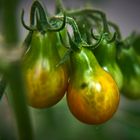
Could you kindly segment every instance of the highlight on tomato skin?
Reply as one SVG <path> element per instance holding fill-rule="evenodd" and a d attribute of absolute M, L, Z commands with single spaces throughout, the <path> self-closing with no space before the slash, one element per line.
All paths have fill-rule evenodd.
<path fill-rule="evenodd" d="M 79 67 L 78 71 L 76 66 L 76 69 L 73 69 L 73 72 L 70 78 L 67 94 L 67 102 L 70 110 L 75 117 L 82 122 L 88 124 L 101 124 L 109 120 L 117 110 L 119 104 L 120 96 L 118 88 L 116 83 L 110 75 L 109 73 L 104 70 L 95 62 L 95 66 L 91 69 L 85 69 L 81 74 L 82 68 Z M 85 54 L 86 58 L 92 58 L 88 61 L 95 59 L 96 58 L 92 56 L 88 56 L 90 53 L 86 56 Z M 83 64 L 81 63 L 84 56 L 80 56 L 79 63 Z M 90 62 L 86 63 L 90 65 Z"/>
<path fill-rule="evenodd" d="M 30 49 L 29 49 L 24 57 L 23 62 L 23 69 L 24 69 L 23 73 L 25 81 L 27 92 L 27 99 L 30 106 L 37 108 L 47 108 L 52 106 L 59 102 L 63 97 L 67 88 L 68 84 L 68 75 L 64 65 L 61 65 L 57 66 L 58 62 L 59 64 L 60 59 L 59 55 L 57 51 L 55 42 L 57 42 L 57 35 L 54 33 L 49 33 L 42 35 L 42 34 L 38 32 L 34 32 L 32 38 Z M 54 42 L 51 41 L 53 40 Z"/>

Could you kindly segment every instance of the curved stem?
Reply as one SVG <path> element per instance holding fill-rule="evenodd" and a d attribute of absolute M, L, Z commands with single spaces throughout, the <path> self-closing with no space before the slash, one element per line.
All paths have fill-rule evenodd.
<path fill-rule="evenodd" d="M 89 45 L 84 41 L 83 40 L 81 36 L 80 32 L 76 23 L 74 19 L 70 17 L 67 17 L 66 20 L 67 23 L 70 24 L 73 30 L 75 42 L 73 42 L 68 32 L 68 36 L 70 41 L 71 46 L 76 46 L 77 43 L 79 48 L 80 46 L 81 48 L 81 44 L 83 47 L 92 47 L 90 48 L 97 47 L 100 43 L 102 38 L 102 34 L 99 40 L 97 40 L 99 41 L 94 44 Z M 52 18 L 61 19 L 62 21 L 62 17 L 60 16 L 56 16 Z M 77 50 L 77 49 L 80 50 L 78 48 L 74 48 Z"/>
<path fill-rule="evenodd" d="M 77 45 L 72 39 L 69 33 L 67 32 L 69 40 L 70 45 L 72 49 L 72 50 L 77 51 L 79 51 L 79 47 L 78 49 Z"/>
<path fill-rule="evenodd" d="M 78 45 L 80 43 L 84 41 L 82 40 L 80 32 L 76 23 L 74 19 L 70 17 L 66 17 L 66 23 L 67 23 L 72 27 L 74 35 L 75 41 Z M 62 20 L 64 18 L 61 16 L 56 16 L 51 19 L 55 18 L 53 19 L 58 19 Z"/>
<path fill-rule="evenodd" d="M 42 6 L 37 0 L 36 2 L 35 0 L 34 5 L 37 9 L 39 13 L 40 20 L 41 22 L 40 23 L 42 27 L 43 29 L 44 27 L 45 26 L 49 26 L 50 27 L 48 20 L 46 16 L 46 14 L 43 7 Z"/>
<path fill-rule="evenodd" d="M 107 21 L 107 24 L 111 25 L 114 29 L 115 31 L 112 36 L 111 38 L 107 39 L 108 43 L 110 43 L 114 41 L 116 38 L 118 34 L 118 39 L 120 40 L 121 39 L 121 35 L 119 30 L 120 29 L 116 27 L 118 26 L 113 23 L 109 21 Z M 102 20 L 98 17 L 93 15 L 89 15 L 89 17 L 98 21 L 100 21 Z M 92 37 L 97 40 L 99 39 L 97 38 L 96 37 L 93 33 L 92 31 Z M 104 33 L 106 33 L 105 31 Z"/>
<path fill-rule="evenodd" d="M 35 17 L 36 7 L 35 2 L 34 2 L 31 7 L 30 16 L 30 26 L 36 26 L 34 25 L 35 23 Z"/>
<path fill-rule="evenodd" d="M 79 16 L 85 14 L 83 15 L 87 15 L 88 13 L 88 15 L 95 14 L 99 14 L 101 17 L 103 21 L 103 32 L 105 32 L 109 33 L 109 30 L 106 17 L 105 13 L 102 12 L 98 10 L 90 9 L 83 9 L 81 10 L 69 11 L 65 13 L 69 16 Z"/>
<path fill-rule="evenodd" d="M 120 41 L 122 38 L 120 30 L 118 26 L 114 23 L 110 21 L 107 21 L 107 22 L 109 26 L 110 24 L 111 28 L 112 26 L 115 31 L 111 39 L 108 40 L 108 42 L 111 42 L 115 40 L 116 38 Z M 99 17 L 92 15 L 88 15 L 93 19 L 94 19 L 98 21 L 102 21 L 101 20 Z M 95 38 L 95 36 L 92 37 Z"/>
<path fill-rule="evenodd" d="M 47 28 L 48 31 L 52 31 L 56 32 L 60 31 L 65 27 L 66 23 L 66 16 L 64 12 L 63 21 L 63 22 L 61 26 L 57 28 Z"/>
<path fill-rule="evenodd" d="M 108 24 L 113 27 L 116 32 L 117 32 L 118 38 L 120 41 L 122 38 L 119 27 L 114 23 L 110 21 L 108 21 Z"/>
<path fill-rule="evenodd" d="M 111 39 L 107 39 L 108 43 L 111 43 L 115 41 L 117 34 L 115 31 Z"/>
<path fill-rule="evenodd" d="M 37 1 L 36 1 L 32 4 L 30 14 L 30 26 L 26 25 L 24 21 L 24 10 L 22 10 L 21 19 L 21 21 L 23 25 L 27 30 L 31 31 L 35 30 L 35 17 L 38 11 L 38 15 L 39 17 L 41 22 L 38 23 L 40 28 L 44 28 L 44 24 L 45 26 L 49 24 L 48 23 L 45 12 L 43 8 L 39 2 Z"/>
<path fill-rule="evenodd" d="M 103 33 L 98 40 L 94 45 L 84 46 L 83 44 L 83 47 L 86 47 L 87 49 L 87 47 L 91 49 L 93 49 L 97 48 L 100 44 L 104 35 Z"/>
<path fill-rule="evenodd" d="M 37 22 L 38 24 L 37 25 L 38 29 L 42 32 L 46 32 L 47 30 L 50 31 L 56 31 L 54 32 L 62 30 L 65 26 L 65 24 L 66 16 L 64 12 L 64 18 L 63 23 L 60 27 L 56 28 L 52 28 L 48 20 L 45 12 L 41 4 L 37 1 L 35 1 L 33 5 L 37 8 L 37 13 L 36 14 L 37 18 Z"/>
<path fill-rule="evenodd" d="M 22 24 L 27 30 L 31 31 L 35 31 L 37 29 L 32 27 L 31 27 L 25 24 L 24 19 L 24 10 L 22 10 L 21 16 L 21 20 Z"/>
<path fill-rule="evenodd" d="M 79 44 L 79 43 L 83 42 L 82 39 L 80 32 L 76 23 L 74 19 L 70 17 L 67 17 L 67 23 L 68 23 L 72 26 L 75 40 L 75 42 Z"/>

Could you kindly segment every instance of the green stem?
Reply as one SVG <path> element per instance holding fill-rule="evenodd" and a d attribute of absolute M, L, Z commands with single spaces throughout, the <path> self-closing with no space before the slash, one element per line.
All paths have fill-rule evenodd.
<path fill-rule="evenodd" d="M 38 26 L 39 30 L 44 30 L 44 28 L 46 28 L 48 26 L 50 29 L 50 25 L 47 18 L 46 13 L 44 10 L 44 9 L 40 3 L 38 2 L 40 1 L 36 1 L 32 4 L 36 7 L 36 10 L 38 10 L 37 15 L 38 13 L 38 17 L 41 19 L 39 19 L 40 23 L 39 21 Z M 31 14 L 32 14 L 32 13 L 31 12 Z M 47 29 L 45 29 L 45 30 L 46 30 Z"/>
<path fill-rule="evenodd" d="M 120 41 L 121 39 L 121 34 L 119 29 L 118 26 L 110 21 L 107 21 L 107 24 L 113 27 L 115 31 L 110 39 L 106 39 L 108 40 L 108 43 L 110 43 L 114 41 L 115 41 L 117 34 L 118 36 L 117 40 L 118 39 L 117 41 Z M 94 15 L 89 15 L 90 18 L 93 19 L 98 23 L 100 21 L 101 21 L 103 20 L 98 17 Z M 95 36 L 92 37 L 95 38 L 97 40 Z M 106 33 L 106 32 L 105 31 L 105 33 Z"/>
<path fill-rule="evenodd" d="M 78 44 L 82 42 L 82 40 L 80 32 L 78 28 L 77 24 L 73 18 L 69 17 L 67 17 L 67 23 L 68 23 L 72 26 L 74 34 L 75 42 L 78 43 Z"/>
<path fill-rule="evenodd" d="M 72 27 L 74 35 L 75 41 L 78 45 L 79 44 L 83 42 L 82 39 L 80 32 L 78 28 L 77 24 L 74 19 L 70 17 L 66 17 L 66 23 L 67 23 Z M 61 16 L 56 16 L 52 18 L 53 20 L 53 18 L 56 19 L 63 20 L 63 17 Z"/>
<path fill-rule="evenodd" d="M 121 33 L 119 27 L 114 23 L 110 21 L 108 21 L 108 24 L 113 27 L 116 32 L 117 32 L 118 38 L 120 41 L 122 38 Z"/>
<path fill-rule="evenodd" d="M 17 14 L 16 16 L 17 12 L 17 7 L 19 0 L 11 0 L 13 1 L 6 0 L 1 1 L 4 3 L 2 3 L 3 9 L 3 27 L 4 25 L 3 29 L 4 29 L 3 31 L 4 37 L 6 41 L 7 44 L 11 44 L 7 46 L 10 47 L 8 46 L 12 47 L 11 43 L 12 44 L 14 44 L 18 42 L 19 38 L 17 27 L 17 18 L 16 20 Z"/>
<path fill-rule="evenodd" d="M 26 93 L 25 88 L 22 72 L 21 61 L 20 61 L 22 54 L 22 50 L 18 48 L 16 49 L 18 50 L 11 50 L 10 52 L 4 49 L 1 49 L 0 52 L 0 71 L 4 76 L 4 77 L 9 84 L 10 90 L 12 92 L 8 92 L 7 97 L 8 95 L 9 103 L 11 103 L 12 109 L 14 113 L 15 117 L 15 121 L 16 121 L 19 138 L 19 140 L 33 140 L 33 131 L 30 118 L 29 111 L 27 105 L 26 99 L 25 97 Z"/>
<path fill-rule="evenodd" d="M 87 47 L 91 49 L 93 49 L 99 45 L 101 41 L 102 37 L 101 35 L 101 38 L 98 40 L 99 41 L 94 44 L 90 44 L 92 45 L 87 44 L 87 42 L 85 42 L 82 38 L 78 27 L 77 24 L 74 19 L 70 17 L 66 17 L 66 24 L 67 22 L 70 26 L 71 24 L 71 26 L 73 30 L 74 35 L 75 43 L 72 41 L 70 36 L 68 33 L 70 41 L 72 45 L 70 46 L 76 46 L 79 48 L 73 47 L 73 49 L 78 50 L 80 50 L 78 49 L 82 46 L 81 45 L 84 47 Z M 51 19 L 55 18 L 53 19 L 58 19 L 62 20 L 62 16 L 56 16 Z"/>
<path fill-rule="evenodd" d="M 26 100 L 25 98 L 25 94 L 26 94 L 21 71 L 21 67 L 19 63 L 16 63 L 12 64 L 8 71 L 8 77 L 7 77 L 11 91 L 9 96 L 10 98 L 10 102 L 12 103 L 12 107 L 15 117 L 17 125 L 17 126 L 19 137 L 20 140 L 33 140 L 33 131 L 30 118 L 29 112 L 27 106 Z"/>
<path fill-rule="evenodd" d="M 66 10 L 66 14 L 69 16 L 76 16 L 85 15 L 89 14 L 87 15 L 95 14 L 99 14 L 101 17 L 103 21 L 103 32 L 105 32 L 109 33 L 109 30 L 106 17 L 105 13 L 102 12 L 98 10 L 90 9 L 84 9 L 80 10 L 69 11 L 67 12 Z"/>

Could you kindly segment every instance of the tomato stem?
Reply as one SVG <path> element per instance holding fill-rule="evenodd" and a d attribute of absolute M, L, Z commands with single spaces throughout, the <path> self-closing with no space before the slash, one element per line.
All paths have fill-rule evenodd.
<path fill-rule="evenodd" d="M 8 45 L 5 47 L 13 47 L 13 45 L 10 45 L 13 44 L 17 43 L 18 40 L 19 42 L 19 37 L 17 27 L 17 22 L 18 20 L 16 19 L 17 9 L 19 2 L 19 0 L 11 0 L 13 1 L 5 0 L 1 0 L 2 2 L 3 12 L 1 12 L 3 15 L 1 20 L 3 27 L 3 34 L 7 44 L 10 44 Z"/>
<path fill-rule="evenodd" d="M 67 22 L 72 26 L 75 40 L 76 43 L 80 44 L 82 41 L 81 35 L 79 30 L 77 24 L 73 18 L 69 17 L 67 17 Z"/>
<path fill-rule="evenodd" d="M 33 31 L 37 30 L 36 27 L 32 27 L 32 25 L 30 26 L 26 25 L 24 21 L 24 10 L 22 10 L 21 16 L 21 20 L 22 24 L 24 27 L 25 28 L 30 31 L 32 32 Z"/>
<path fill-rule="evenodd" d="M 19 136 L 20 140 L 23 140 L 28 139 L 33 140 L 33 135 L 31 122 L 28 110 L 27 105 L 25 98 L 25 88 L 23 82 L 23 80 L 21 72 L 21 68 L 19 64 L 14 64 L 11 68 L 10 76 L 9 77 L 9 81 L 11 89 L 11 95 L 10 95 L 12 103 L 13 103 L 13 110 L 16 118 L 17 126 L 19 132 Z"/>
<path fill-rule="evenodd" d="M 94 44 L 87 44 L 87 42 L 85 42 L 82 38 L 77 24 L 73 18 L 71 17 L 66 17 L 66 23 L 67 23 L 72 27 L 74 35 L 75 42 L 73 42 L 69 34 L 68 34 L 71 45 L 73 48 L 73 49 L 77 50 L 78 49 L 73 46 L 75 46 L 79 48 L 80 47 L 88 47 L 89 49 L 93 49 L 97 47 L 100 43 L 103 36 L 101 34 L 101 36 L 98 41 Z M 61 19 L 62 21 L 62 17 L 60 16 L 56 16 L 52 18 L 58 19 Z"/>
<path fill-rule="evenodd" d="M 119 29 L 117 30 L 116 28 L 114 33 L 113 33 L 112 37 L 108 38 L 108 35 L 109 35 L 107 32 L 103 32 L 103 34 L 106 34 L 107 35 L 107 38 L 106 38 L 108 42 L 108 43 L 111 43 L 111 42 L 115 41 L 117 34 L 119 38 L 119 34 L 120 34 Z M 90 18 L 96 20 L 96 21 L 101 21 L 101 19 L 100 18 L 94 15 L 89 15 Z M 93 34 L 93 32 L 92 32 L 92 37 L 97 40 L 98 40 L 98 38 L 96 38 L 96 36 Z M 111 23 L 110 21 L 107 21 L 107 23 L 108 25 L 112 25 L 113 26 L 112 24 L 114 23 Z M 112 27 L 115 28 L 115 27 Z M 120 39 L 118 38 L 118 39 Z M 114 25 L 115 26 L 115 25 Z M 117 25 L 116 25 L 117 26 Z M 117 27 L 116 27 L 117 28 Z"/>
<path fill-rule="evenodd" d="M 64 12 L 64 18 L 63 23 L 60 27 L 56 28 L 51 27 L 51 26 L 47 18 L 47 15 L 45 11 L 44 10 L 44 9 L 41 4 L 37 1 L 36 0 L 33 4 L 35 5 L 38 11 L 37 13 L 36 11 L 37 21 L 38 24 L 37 25 L 38 29 L 42 32 L 46 32 L 47 30 L 50 31 L 58 31 L 62 30 L 65 26 L 65 23 L 66 17 Z"/>
<path fill-rule="evenodd" d="M 117 36 L 120 41 L 122 38 L 119 27 L 114 23 L 110 21 L 108 21 L 108 24 L 112 27 L 113 27 L 116 32 L 117 32 Z"/>
<path fill-rule="evenodd" d="M 14 54 L 10 54 L 7 56 L 4 54 L 10 53 L 5 50 L 1 50 L 0 65 L 0 72 L 4 74 L 4 77 L 9 83 L 11 93 L 7 95 L 8 97 L 9 102 L 12 107 L 12 111 L 13 111 L 15 116 L 15 120 L 17 124 L 17 128 L 19 137 L 20 140 L 33 140 L 33 131 L 30 118 L 29 112 L 27 106 L 25 95 L 26 93 L 24 84 L 23 80 L 21 64 L 19 56 Z M 21 52 L 17 52 L 18 55 Z M 11 59 L 8 58 L 10 57 Z M 12 51 L 10 52 L 12 53 Z M 2 54 L 3 52 L 3 56 Z"/>
<path fill-rule="evenodd" d="M 88 15 L 86 14 L 90 15 L 95 13 L 100 15 L 103 21 L 103 32 L 105 32 L 109 33 L 109 30 L 106 17 L 105 13 L 102 12 L 98 10 L 90 9 L 81 9 L 83 10 L 79 10 L 69 11 L 65 13 L 69 16 L 78 16 L 82 14 L 83 15 Z"/>
<path fill-rule="evenodd" d="M 44 30 L 44 27 L 45 29 L 47 25 L 50 29 L 50 25 L 47 18 L 46 11 L 45 13 L 44 9 L 41 4 L 37 1 L 36 1 L 32 4 L 35 5 L 36 9 L 37 7 L 38 13 L 40 15 L 38 15 L 40 19 L 39 26 L 41 29 L 42 30 Z"/>

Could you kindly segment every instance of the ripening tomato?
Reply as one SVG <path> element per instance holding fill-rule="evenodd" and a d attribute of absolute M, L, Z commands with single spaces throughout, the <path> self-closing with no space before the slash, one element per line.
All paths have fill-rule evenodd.
<path fill-rule="evenodd" d="M 30 47 L 25 56 L 24 55 L 23 64 L 24 72 L 23 72 L 25 79 L 25 83 L 27 87 L 27 98 L 30 105 L 36 108 L 45 108 L 50 107 L 55 104 L 62 99 L 66 90 L 68 84 L 67 83 L 68 78 L 66 70 L 64 65 L 61 65 L 57 66 L 57 65 L 60 61 L 60 59 L 57 48 L 57 33 L 55 32 L 48 32 L 44 34 L 38 31 L 34 32 L 32 38 Z"/>
<path fill-rule="evenodd" d="M 67 94 L 67 100 L 69 108 L 72 113 L 76 118 L 82 122 L 89 124 L 100 124 L 105 122 L 111 118 L 116 111 L 117 110 L 120 98 L 119 91 L 115 81 L 113 79 L 108 72 L 107 72 L 101 68 L 96 59 L 93 53 L 88 49 L 83 47 L 80 51 L 73 51 L 70 55 L 72 74 L 71 72 L 70 79 Z"/>

